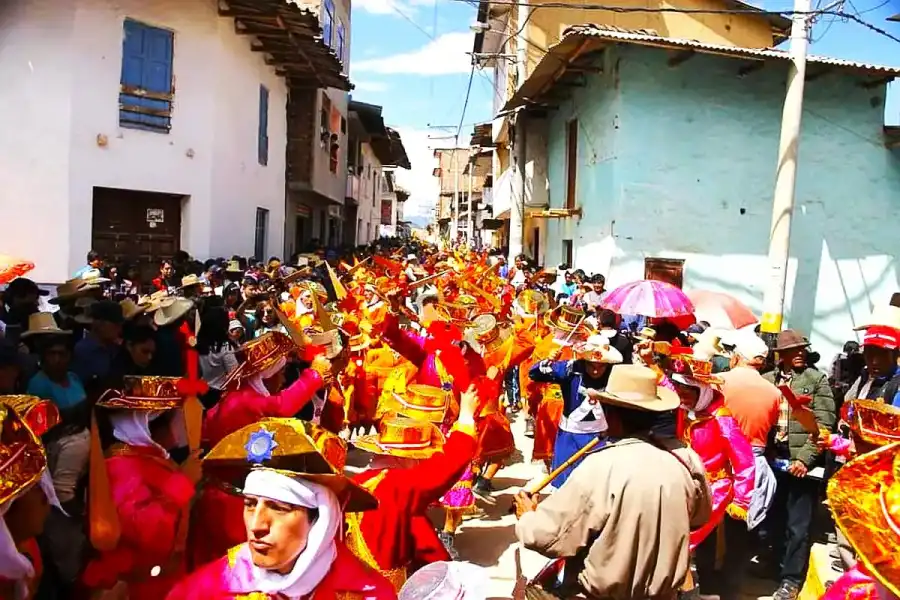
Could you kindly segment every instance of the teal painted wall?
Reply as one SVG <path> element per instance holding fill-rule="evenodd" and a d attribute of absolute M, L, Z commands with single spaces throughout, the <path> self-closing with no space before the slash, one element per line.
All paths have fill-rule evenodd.
<path fill-rule="evenodd" d="M 645 257 L 685 258 L 685 287 L 725 291 L 737 295 L 760 314 L 768 271 L 766 255 L 787 62 L 770 62 L 761 70 L 739 78 L 742 61 L 700 54 L 674 68 L 667 65 L 668 53 L 657 49 L 621 46 L 607 51 L 600 60 L 605 68 L 551 115 L 548 131 L 550 196 L 552 206 L 564 205 L 566 120 L 579 118 L 578 202 L 585 212 L 582 220 L 570 219 L 550 225 L 545 263 L 554 265 L 561 260 L 562 239 L 575 239 L 575 264 L 589 272 L 604 272 L 610 287 L 642 278 Z M 900 160 L 882 142 L 885 87 L 862 88 L 858 77 L 837 70 L 807 83 L 786 304 L 789 324 L 809 334 L 825 357 L 853 336 L 851 327 L 869 314 L 872 304 L 884 302 L 900 287 L 896 258 L 900 249 L 895 223 L 900 207 Z"/>

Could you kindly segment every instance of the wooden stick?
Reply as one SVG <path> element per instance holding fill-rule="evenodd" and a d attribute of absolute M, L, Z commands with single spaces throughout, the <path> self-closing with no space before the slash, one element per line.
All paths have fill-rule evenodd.
<path fill-rule="evenodd" d="M 451 268 L 440 273 L 435 274 L 410 283 L 407 285 L 407 289 L 411 290 L 421 286 L 433 280 L 441 277 L 453 271 Z"/>
<path fill-rule="evenodd" d="M 548 474 L 535 488 L 525 490 L 530 494 L 537 494 L 551 483 L 558 475 L 571 466 L 593 449 L 600 443 L 601 438 L 596 437 L 575 453 L 561 465 Z"/>

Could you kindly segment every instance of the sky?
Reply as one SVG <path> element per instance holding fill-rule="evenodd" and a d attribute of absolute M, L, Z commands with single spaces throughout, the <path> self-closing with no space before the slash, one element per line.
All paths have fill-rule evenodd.
<path fill-rule="evenodd" d="M 433 148 L 454 147 L 456 134 L 462 122 L 460 142 L 467 145 L 474 124 L 491 120 L 494 89 L 491 70 L 475 71 L 470 89 L 468 85 L 474 34 L 470 28 L 475 21 L 477 0 L 352 0 L 350 77 L 355 87 L 351 94 L 353 99 L 382 106 L 385 122 L 399 131 L 412 164 L 411 171 L 398 171 L 398 182 L 412 193 L 405 205 L 405 217 L 429 217 L 438 192 L 438 181 L 431 175 L 435 164 Z M 900 67 L 900 44 L 858 24 L 829 16 L 821 16 L 813 27 L 811 53 Z M 845 0 L 844 10 L 900 38 L 900 24 L 886 21 L 887 17 L 900 13 L 900 0 Z M 886 123 L 900 124 L 900 88 L 895 82 L 889 95 L 886 111 Z M 769 10 L 790 10 L 793 4 L 791 0 L 757 0 L 754 5 Z M 815 7 L 832 5 L 826 0 L 814 0 Z"/>

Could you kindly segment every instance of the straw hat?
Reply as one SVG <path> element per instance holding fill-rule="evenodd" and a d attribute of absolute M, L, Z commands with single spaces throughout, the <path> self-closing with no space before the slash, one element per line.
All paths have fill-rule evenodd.
<path fill-rule="evenodd" d="M 57 287 L 56 296 L 48 300 L 49 303 L 56 305 L 62 302 L 78 298 L 91 291 L 100 289 L 99 285 L 86 283 L 80 278 L 76 278 L 67 281 Z"/>
<path fill-rule="evenodd" d="M 654 412 L 663 412 L 676 409 L 681 404 L 677 393 L 672 390 L 657 385 L 657 373 L 646 366 L 621 364 L 612 366 L 606 389 L 600 392 L 601 402 L 633 409 Z"/>
<path fill-rule="evenodd" d="M 96 406 L 112 409 L 119 409 L 153 411 L 162 411 L 180 407 L 185 402 L 177 387 L 182 378 L 176 377 L 148 376 L 125 376 L 122 390 L 109 390 L 97 401 Z"/>
<path fill-rule="evenodd" d="M 111 280 L 102 276 L 100 269 L 89 269 L 82 274 L 80 278 L 82 286 L 88 285 L 97 286 L 110 283 Z"/>
<path fill-rule="evenodd" d="M 720 385 L 724 382 L 720 377 L 712 373 L 713 363 L 709 360 L 707 360 L 688 354 L 673 356 L 670 365 L 671 372 L 670 379 L 676 383 L 689 386 L 698 387 L 702 385 Z"/>
<path fill-rule="evenodd" d="M 191 287 L 204 285 L 205 281 L 201 280 L 199 276 L 195 274 L 188 274 L 182 278 L 180 287 L 177 289 L 182 290 Z"/>
<path fill-rule="evenodd" d="M 60 423 L 60 414 L 58 408 L 53 402 L 32 395 L 6 395 L 0 397 L 0 404 L 14 410 L 38 438 L 43 435 Z"/>
<path fill-rule="evenodd" d="M 0 509 L 14 501 L 38 482 L 47 465 L 47 461 L 44 449 L 37 435 L 23 420 L 15 410 L 0 403 L 0 483 Z"/>
<path fill-rule="evenodd" d="M 131 298 L 127 298 L 119 302 L 120 303 L 125 321 L 129 321 L 146 312 L 149 303 L 143 305 L 136 303 Z"/>
<path fill-rule="evenodd" d="M 28 329 L 21 334 L 21 338 L 26 338 L 37 335 L 69 335 L 73 332 L 69 330 L 63 330 L 58 327 L 55 317 L 52 313 L 38 312 L 30 315 L 28 321 Z"/>
<path fill-rule="evenodd" d="M 400 414 L 411 418 L 436 423 L 443 422 L 448 401 L 448 393 L 441 388 L 422 384 L 412 384 L 407 386 L 405 395 L 393 394 L 385 398 L 385 412 Z"/>
<path fill-rule="evenodd" d="M 879 305 L 874 308 L 872 314 L 861 324 L 853 329 L 856 331 L 860 331 L 876 325 L 880 325 L 900 329 L 900 307 L 892 305 Z"/>
<path fill-rule="evenodd" d="M 623 355 L 615 348 L 610 345 L 610 338 L 605 335 L 596 334 L 591 336 L 585 341 L 574 345 L 573 349 L 576 359 L 584 360 L 588 362 L 613 364 L 617 364 L 623 362 Z"/>
<path fill-rule="evenodd" d="M 163 327 L 171 324 L 177 321 L 183 317 L 195 306 L 192 300 L 184 298 L 175 298 L 170 302 L 161 303 L 160 307 L 154 311 L 154 322 L 157 327 Z"/>
<path fill-rule="evenodd" d="M 296 346 L 289 336 L 279 331 L 269 331 L 244 344 L 238 351 L 246 358 L 240 364 L 227 375 L 223 388 L 227 388 L 231 384 L 266 371 L 296 350 Z"/>
<path fill-rule="evenodd" d="M 425 459 L 442 450 L 445 441 L 440 431 L 434 423 L 400 416 L 390 416 L 382 420 L 377 434 L 360 436 L 354 440 L 353 444 L 359 449 L 373 454 L 386 455 L 404 458 Z"/>
<path fill-rule="evenodd" d="M 165 306 L 168 306 L 172 304 L 176 301 L 176 297 L 172 296 L 165 290 L 158 290 L 147 296 L 142 296 L 138 301 L 138 305 L 144 307 L 146 313 L 150 313 L 154 312 Z"/>
<path fill-rule="evenodd" d="M 844 534 L 865 569 L 896 596 L 900 596 L 900 554 L 896 551 L 900 544 L 900 444 L 891 444 L 862 455 L 850 461 L 832 475 L 827 487 L 827 496 L 835 522 Z"/>
<path fill-rule="evenodd" d="M 358 512 L 377 508 L 378 502 L 370 493 L 343 475 L 342 467 L 346 454 L 346 443 L 337 436 L 314 424 L 296 419 L 267 418 L 233 432 L 221 440 L 205 457 L 203 463 L 204 471 L 238 488 L 243 487 L 243 479 L 253 469 L 269 469 L 289 477 L 315 482 L 330 489 L 339 497 L 346 512 Z"/>

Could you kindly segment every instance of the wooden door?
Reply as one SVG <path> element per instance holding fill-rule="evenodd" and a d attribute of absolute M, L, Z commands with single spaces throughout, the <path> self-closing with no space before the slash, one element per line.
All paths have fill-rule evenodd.
<path fill-rule="evenodd" d="M 679 288 L 683 287 L 683 280 L 684 260 L 677 259 L 645 258 L 645 273 L 644 278 L 648 280 L 655 280 L 667 282 Z"/>
<path fill-rule="evenodd" d="M 157 275 L 160 262 L 173 257 L 180 248 L 182 196 L 139 191 L 104 188 L 94 188 L 92 216 L 92 248 L 102 254 L 107 263 L 118 263 L 137 266 L 141 274 L 142 285 L 146 286 Z"/>

